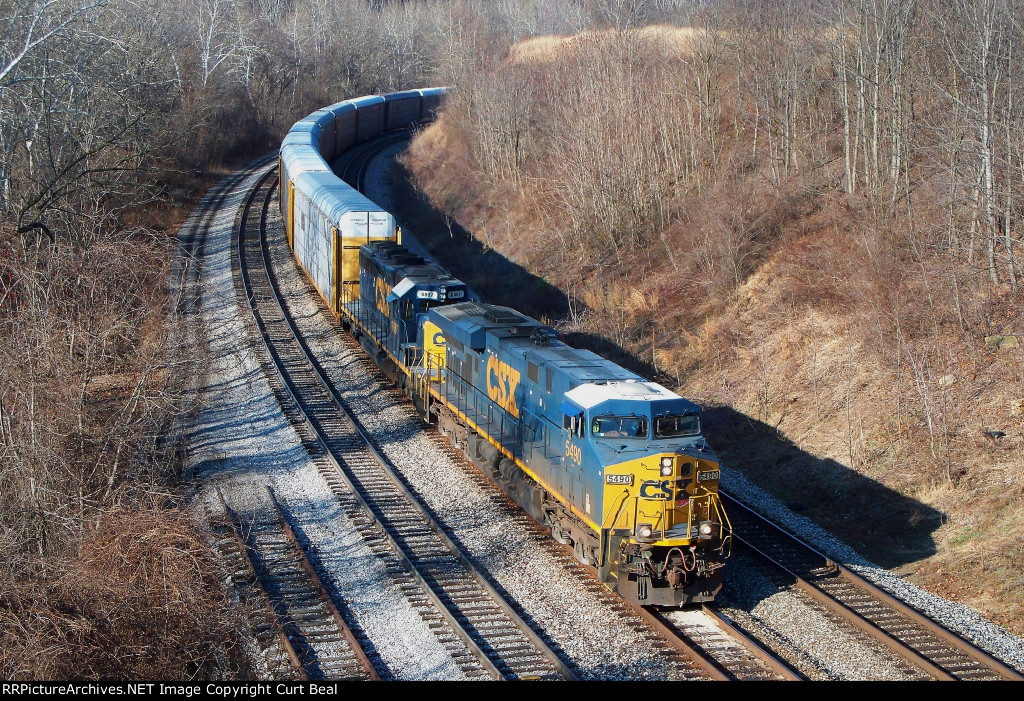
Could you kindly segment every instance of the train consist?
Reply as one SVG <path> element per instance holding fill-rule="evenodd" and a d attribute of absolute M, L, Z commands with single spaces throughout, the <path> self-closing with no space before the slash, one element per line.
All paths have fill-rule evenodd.
<path fill-rule="evenodd" d="M 560 542 L 571 545 L 578 560 L 596 568 L 602 581 L 630 602 L 669 607 L 713 600 L 722 587 L 722 569 L 731 547 L 731 528 L 718 495 L 719 462 L 703 438 L 699 406 L 586 350 L 575 349 L 557 339 L 556 331 L 511 309 L 479 302 L 462 282 L 401 246 L 394 218 L 332 175 L 327 163 L 348 148 L 371 137 L 433 118 L 444 92 L 443 88 L 356 99 L 326 108 L 298 122 L 282 143 L 280 204 L 289 246 L 334 315 L 360 342 L 372 359 L 406 392 L 418 410 Z"/>

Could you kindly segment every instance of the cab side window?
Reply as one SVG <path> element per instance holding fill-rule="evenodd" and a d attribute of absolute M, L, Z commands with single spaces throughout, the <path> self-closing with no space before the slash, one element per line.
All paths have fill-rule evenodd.
<path fill-rule="evenodd" d="M 575 436 L 579 437 L 583 437 L 585 432 L 585 422 L 584 415 L 581 411 L 581 413 L 574 415 L 563 414 L 563 429 Z"/>

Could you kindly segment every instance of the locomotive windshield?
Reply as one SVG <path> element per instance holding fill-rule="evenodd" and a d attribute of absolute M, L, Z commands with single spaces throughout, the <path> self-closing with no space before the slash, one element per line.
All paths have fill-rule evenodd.
<path fill-rule="evenodd" d="M 656 438 L 670 438 L 686 436 L 694 436 L 700 434 L 700 420 L 698 415 L 694 414 L 687 414 L 683 415 L 669 415 L 655 418 L 655 434 Z"/>
<path fill-rule="evenodd" d="M 596 437 L 607 437 L 646 438 L 648 434 L 648 423 L 645 418 L 633 416 L 603 416 L 593 418 L 591 434 Z"/>

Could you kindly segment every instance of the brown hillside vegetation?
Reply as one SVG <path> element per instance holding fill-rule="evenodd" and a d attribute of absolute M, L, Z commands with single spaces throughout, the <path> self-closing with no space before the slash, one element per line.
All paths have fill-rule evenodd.
<path fill-rule="evenodd" d="M 0 679 L 191 679 L 248 673 L 231 659 L 240 619 L 228 610 L 204 533 L 189 505 L 181 425 L 197 404 L 193 387 L 206 372 L 193 334 L 177 313 L 195 312 L 189 299 L 176 297 L 177 227 L 208 187 L 238 166 L 276 147 L 287 128 L 299 117 L 342 98 L 436 84 L 429 71 L 443 63 L 443 26 L 456 34 L 475 17 L 425 3 L 226 2 L 133 0 L 2 0 L 0 9 L 0 375 Z"/>
<path fill-rule="evenodd" d="M 696 19 L 694 28 L 631 30 L 533 39 L 513 47 L 503 65 L 465 77 L 439 120 L 412 144 L 406 165 L 427 197 L 487 245 L 566 292 L 571 307 L 561 329 L 606 339 L 706 406 L 713 443 L 725 460 L 883 565 L 898 568 L 923 586 L 972 606 L 1021 635 L 1024 629 L 1024 347 L 1024 319 L 1020 317 L 1024 246 L 1024 124 L 1021 114 L 1021 9 L 975 3 L 833 3 L 828 16 L 810 18 L 779 3 L 747 14 L 742 3 Z M 982 36 L 996 37 L 983 56 Z"/>

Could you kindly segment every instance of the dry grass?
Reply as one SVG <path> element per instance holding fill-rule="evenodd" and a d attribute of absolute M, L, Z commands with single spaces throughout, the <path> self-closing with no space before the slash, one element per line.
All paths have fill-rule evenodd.
<path fill-rule="evenodd" d="M 215 571 L 205 539 L 186 511 L 155 507 L 143 509 L 111 511 L 83 535 L 80 554 L 61 562 L 52 562 L 44 569 L 2 573 L 4 594 L 0 600 L 0 676 L 6 679 L 150 679 L 196 679 L 227 671 L 235 630 L 219 582 L 210 574 Z"/>
<path fill-rule="evenodd" d="M 567 54 L 582 51 L 602 52 L 610 42 L 622 40 L 622 34 L 609 30 L 603 31 L 590 31 L 572 35 L 549 35 L 529 38 L 510 46 L 508 60 L 511 64 L 524 64 L 555 61 Z M 681 55 L 692 50 L 692 44 L 695 38 L 705 35 L 704 30 L 690 27 L 677 27 L 658 25 L 651 25 L 626 32 L 630 37 L 666 53 Z"/>

